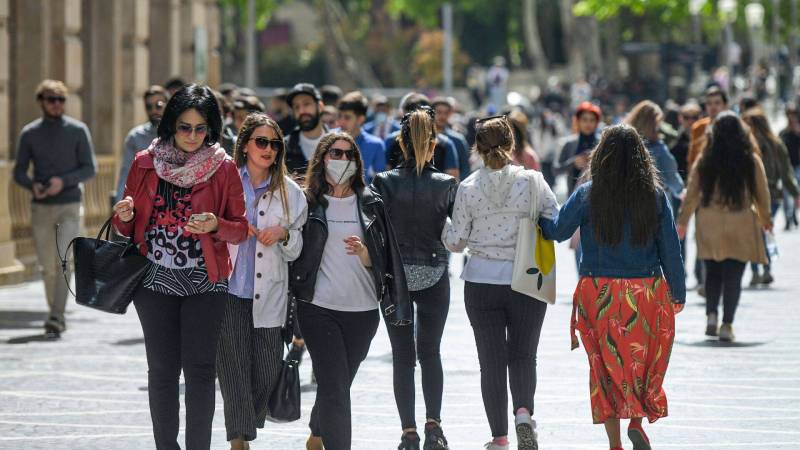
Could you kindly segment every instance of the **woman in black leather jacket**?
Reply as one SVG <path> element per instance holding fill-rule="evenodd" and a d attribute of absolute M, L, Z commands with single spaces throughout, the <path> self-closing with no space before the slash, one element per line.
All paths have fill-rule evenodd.
<path fill-rule="evenodd" d="M 415 420 L 415 392 L 414 375 L 416 360 L 420 361 L 424 397 L 426 406 L 425 450 L 448 450 L 448 445 L 442 431 L 440 414 L 443 388 L 443 372 L 440 354 L 440 344 L 450 304 L 450 286 L 447 272 L 448 254 L 440 238 L 447 217 L 451 214 L 458 185 L 454 177 L 437 171 L 430 163 L 436 143 L 433 109 L 423 107 L 405 115 L 398 141 L 406 159 L 397 169 L 377 174 L 371 187 L 384 199 L 390 220 L 396 230 L 411 298 L 416 306 L 416 341 L 413 327 L 387 327 L 393 351 L 393 372 L 394 392 L 403 430 L 399 450 L 420 450 L 420 441 Z"/>
<path fill-rule="evenodd" d="M 306 177 L 309 208 L 308 219 L 302 233 L 304 244 L 302 252 L 290 269 L 290 292 L 296 298 L 299 324 L 311 358 L 318 385 L 317 394 L 310 421 L 311 435 L 307 443 L 308 450 L 349 450 L 351 445 L 350 387 L 360 364 L 366 356 L 379 323 L 378 309 L 393 326 L 411 329 L 411 307 L 402 262 L 393 230 L 387 219 L 382 200 L 365 187 L 363 165 L 357 145 L 348 134 L 332 133 L 321 140 L 310 162 Z"/>

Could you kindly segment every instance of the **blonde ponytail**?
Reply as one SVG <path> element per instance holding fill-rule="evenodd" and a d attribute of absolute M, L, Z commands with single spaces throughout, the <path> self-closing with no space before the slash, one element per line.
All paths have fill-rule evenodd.
<path fill-rule="evenodd" d="M 431 143 L 435 142 L 436 136 L 433 114 L 433 110 L 429 107 L 423 106 L 407 114 L 403 118 L 401 131 L 398 138 L 405 159 L 414 159 L 416 168 L 417 174 L 420 175 L 430 156 Z"/>

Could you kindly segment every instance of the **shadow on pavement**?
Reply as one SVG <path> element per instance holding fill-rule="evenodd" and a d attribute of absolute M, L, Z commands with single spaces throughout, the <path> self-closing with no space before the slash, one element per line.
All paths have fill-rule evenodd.
<path fill-rule="evenodd" d="M 47 318 L 47 313 L 43 311 L 16 310 L 6 311 L 0 311 L 0 329 L 21 329 L 42 328 L 42 322 Z"/>
<path fill-rule="evenodd" d="M 110 343 L 112 344 L 110 345 L 121 346 L 130 346 L 142 344 L 144 343 L 144 338 L 134 338 L 130 339 L 125 339 Z"/>
<path fill-rule="evenodd" d="M 742 348 L 762 346 L 767 344 L 769 342 L 747 342 L 739 341 L 727 342 L 714 339 L 707 339 L 700 341 L 689 342 L 681 341 L 675 341 L 676 344 L 694 347 L 707 347 L 730 348 Z"/>
<path fill-rule="evenodd" d="M 49 337 L 43 333 L 41 334 L 32 335 L 26 336 L 22 336 L 8 339 L 6 342 L 8 344 L 25 344 L 33 342 L 55 342 L 60 339 Z"/>

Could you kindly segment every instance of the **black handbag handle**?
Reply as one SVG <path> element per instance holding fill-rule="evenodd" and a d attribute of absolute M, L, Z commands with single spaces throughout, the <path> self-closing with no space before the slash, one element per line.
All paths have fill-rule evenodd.
<path fill-rule="evenodd" d="M 55 225 L 56 243 L 57 251 L 60 262 L 61 263 L 62 275 L 63 276 L 69 292 L 73 297 L 77 297 L 75 293 L 72 291 L 70 281 L 67 276 L 67 272 L 68 256 L 70 248 L 73 246 L 74 238 L 70 241 L 62 257 L 58 238 L 60 227 L 60 223 L 56 223 Z"/>
<path fill-rule="evenodd" d="M 62 256 L 58 238 L 60 227 L 60 223 L 56 223 L 55 228 L 57 252 L 61 264 L 62 274 L 69 291 L 74 297 L 77 297 L 71 288 L 70 282 L 67 276 L 67 268 L 69 251 L 73 246 L 74 238 L 69 242 L 68 246 Z M 105 241 L 108 241 L 110 236 L 111 224 L 113 218 L 113 214 L 101 227 L 95 240 L 95 249 L 97 249 L 105 231 Z M 122 258 L 127 252 L 129 248 L 134 247 L 132 239 L 128 238 L 128 241 L 125 247 L 120 253 L 120 258 Z"/>

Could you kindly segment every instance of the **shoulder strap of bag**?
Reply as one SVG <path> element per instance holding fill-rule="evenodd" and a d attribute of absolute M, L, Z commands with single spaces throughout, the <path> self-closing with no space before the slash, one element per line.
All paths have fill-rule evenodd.
<path fill-rule="evenodd" d="M 538 220 L 538 213 L 537 209 L 538 203 L 538 185 L 535 172 L 531 170 L 530 175 L 527 176 L 529 184 L 530 192 L 530 211 L 529 215 L 531 219 L 534 223 Z"/>
<path fill-rule="evenodd" d="M 68 256 L 70 249 L 73 246 L 74 238 L 70 241 L 62 257 L 62 254 L 60 249 L 58 236 L 60 228 L 60 223 L 56 223 L 55 228 L 56 239 L 57 253 L 60 260 L 62 272 L 66 285 L 71 295 L 76 298 L 76 294 L 72 290 L 70 281 L 67 276 L 67 272 Z"/>

